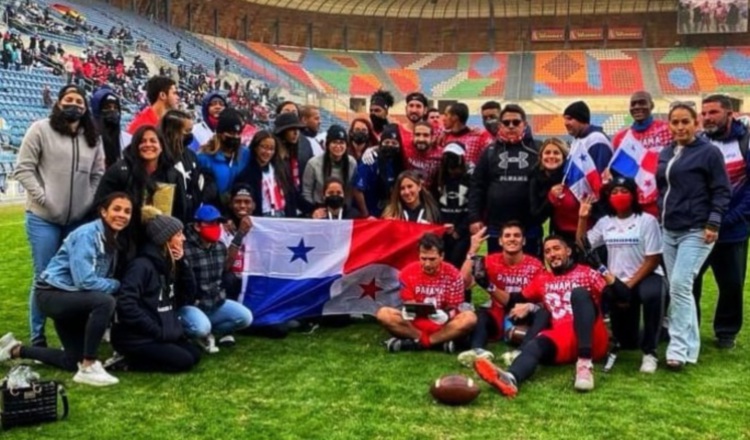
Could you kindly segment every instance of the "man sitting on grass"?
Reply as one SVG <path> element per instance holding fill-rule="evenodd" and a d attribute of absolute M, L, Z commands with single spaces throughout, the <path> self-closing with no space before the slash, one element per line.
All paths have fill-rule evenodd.
<path fill-rule="evenodd" d="M 539 363 L 556 364 L 567 364 L 577 360 L 576 366 L 575 389 L 579 391 L 588 391 L 594 389 L 593 366 L 592 360 L 602 358 L 606 355 L 608 347 L 608 333 L 599 307 L 602 292 L 606 285 L 603 276 L 587 266 L 579 265 L 571 258 L 572 250 L 564 239 L 553 235 L 544 240 L 544 256 L 550 271 L 542 271 L 519 293 L 501 292 L 501 301 L 511 309 L 516 303 L 530 303 L 527 311 L 532 312 L 539 303 L 551 313 L 551 324 L 531 341 L 521 346 L 520 353 L 505 372 L 486 359 L 480 357 L 475 361 L 474 368 L 482 379 L 494 387 L 503 395 L 513 398 L 517 393 L 519 384 L 531 377 Z"/>
<path fill-rule="evenodd" d="M 463 305 L 464 293 L 464 283 L 461 273 L 455 268 L 444 261 L 444 247 L 442 239 L 435 234 L 427 233 L 419 240 L 419 261 L 408 265 L 400 272 L 401 298 L 406 305 L 416 303 L 434 305 L 434 312 L 423 316 L 409 312 L 406 306 L 400 310 L 389 307 L 381 307 L 375 316 L 393 337 L 385 341 L 386 349 L 390 352 L 422 350 L 442 346 L 444 351 L 452 354 L 455 350 L 455 340 L 469 335 L 476 323 L 476 316 L 469 305 Z"/>

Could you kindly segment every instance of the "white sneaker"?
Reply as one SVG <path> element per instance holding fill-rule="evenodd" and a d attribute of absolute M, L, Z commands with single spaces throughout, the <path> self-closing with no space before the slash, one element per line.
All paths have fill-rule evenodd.
<path fill-rule="evenodd" d="M 465 351 L 459 354 L 457 358 L 459 363 L 468 368 L 473 368 L 475 361 L 480 358 L 490 361 L 494 360 L 494 354 L 487 350 L 480 348 Z"/>
<path fill-rule="evenodd" d="M 517 357 L 521 354 L 521 350 L 511 350 L 513 351 L 508 351 L 502 354 L 501 358 L 506 367 L 509 367 Z"/>
<path fill-rule="evenodd" d="M 215 337 L 210 333 L 206 338 L 197 340 L 198 344 L 209 354 L 214 354 L 219 352 L 219 348 L 216 346 L 216 342 Z"/>
<path fill-rule="evenodd" d="M 80 362 L 78 365 L 79 369 L 73 379 L 75 382 L 95 386 L 106 386 L 118 384 L 119 380 L 107 372 L 99 361 L 97 361 L 85 368 Z"/>
<path fill-rule="evenodd" d="M 657 370 L 658 360 L 655 356 L 649 354 L 645 354 L 642 359 L 640 370 L 641 373 L 653 374 Z"/>
<path fill-rule="evenodd" d="M 22 343 L 16 339 L 12 333 L 6 333 L 0 340 L 0 363 L 11 359 L 11 353 L 13 349 Z"/>
<path fill-rule="evenodd" d="M 220 338 L 218 342 L 218 345 L 224 347 L 230 347 L 235 345 L 236 341 L 233 335 L 225 335 Z"/>
<path fill-rule="evenodd" d="M 584 392 L 590 391 L 594 389 L 593 365 L 590 359 L 579 359 L 576 364 L 576 374 L 574 387 L 577 391 Z"/>

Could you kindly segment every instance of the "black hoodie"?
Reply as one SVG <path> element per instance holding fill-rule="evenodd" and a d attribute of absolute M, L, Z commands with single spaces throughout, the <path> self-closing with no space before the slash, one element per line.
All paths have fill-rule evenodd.
<path fill-rule="evenodd" d="M 143 246 L 138 257 L 129 263 L 122 278 L 120 290 L 116 295 L 117 301 L 115 323 L 112 330 L 113 345 L 138 345 L 157 342 L 175 342 L 184 338 L 182 325 L 178 319 L 177 308 L 183 304 L 192 303 L 191 299 L 195 297 L 195 283 L 192 272 L 183 259 L 179 261 L 174 274 L 170 267 L 172 263 L 157 246 L 149 242 Z"/>

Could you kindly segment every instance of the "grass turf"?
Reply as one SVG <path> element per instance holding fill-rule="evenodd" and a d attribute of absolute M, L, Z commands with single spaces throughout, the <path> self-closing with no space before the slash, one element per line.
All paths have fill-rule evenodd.
<path fill-rule="evenodd" d="M 71 404 L 71 416 L 65 422 L 13 430 L 0 434 L 0 438 L 14 439 L 125 438 L 141 439 L 240 438 L 267 439 L 351 439 L 355 438 L 430 439 L 486 438 L 551 439 L 573 438 L 726 439 L 750 438 L 750 385 L 748 381 L 750 339 L 746 330 L 733 351 L 719 351 L 713 347 L 710 321 L 705 321 L 702 328 L 703 348 L 699 364 L 676 374 L 661 368 L 652 377 L 638 373 L 640 353 L 622 353 L 613 373 L 596 373 L 596 391 L 579 395 L 572 390 L 573 366 L 542 367 L 511 402 L 483 385 L 483 392 L 471 406 L 456 408 L 441 406 L 432 401 L 427 390 L 436 377 L 453 372 L 474 375 L 457 364 L 455 356 L 438 353 L 409 353 L 388 355 L 379 344 L 387 335 L 373 323 L 363 323 L 340 329 L 321 329 L 311 335 L 294 334 L 280 341 L 239 336 L 237 346 L 203 359 L 195 371 L 181 375 L 119 373 L 120 385 L 100 389 L 74 383 L 71 374 L 42 366 L 33 367 L 45 377 L 60 380 L 67 386 Z M 19 338 L 28 339 L 27 298 L 32 272 L 21 207 L 0 207 L 0 242 L 3 248 L 0 263 L 0 332 L 13 331 Z M 712 316 L 716 293 L 713 281 L 707 278 L 703 316 Z M 506 350 L 501 344 L 490 346 L 496 354 Z M 104 344 L 102 354 L 108 356 L 111 349 Z M 49 322 L 48 333 L 55 334 Z"/>

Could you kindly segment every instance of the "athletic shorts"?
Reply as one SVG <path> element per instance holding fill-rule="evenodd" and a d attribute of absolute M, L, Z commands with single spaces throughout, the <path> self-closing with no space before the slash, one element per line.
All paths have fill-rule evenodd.
<path fill-rule="evenodd" d="M 546 337 L 552 341 L 556 348 L 555 364 L 567 364 L 575 362 L 578 358 L 578 342 L 575 333 L 572 319 L 546 330 L 544 330 L 538 335 Z M 595 322 L 592 334 L 592 354 L 593 360 L 598 360 L 604 358 L 607 354 L 609 346 L 609 337 L 605 323 L 600 317 Z"/>
<path fill-rule="evenodd" d="M 411 322 L 413 326 L 421 332 L 426 334 L 431 335 L 437 332 L 443 328 L 445 324 L 440 324 L 436 323 L 428 318 L 421 317 L 417 317 Z"/>

